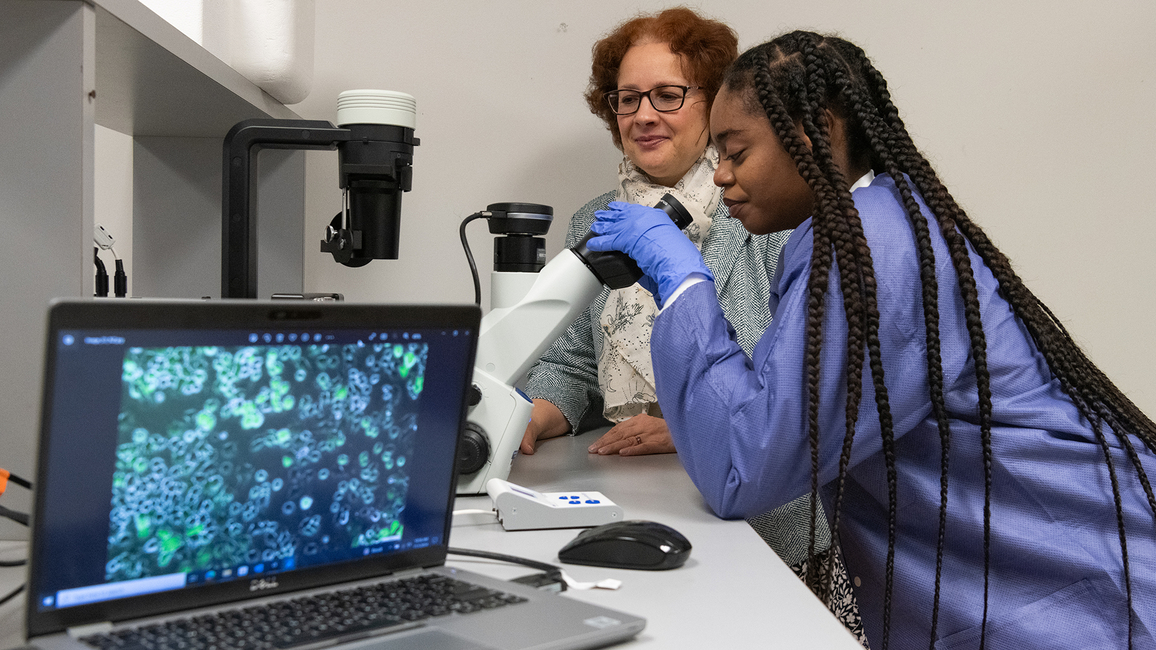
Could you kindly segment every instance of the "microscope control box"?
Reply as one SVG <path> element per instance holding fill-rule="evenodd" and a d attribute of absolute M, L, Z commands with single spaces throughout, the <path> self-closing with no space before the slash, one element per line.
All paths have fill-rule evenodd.
<path fill-rule="evenodd" d="M 598 491 L 576 491 L 543 493 L 511 483 L 502 479 L 492 478 L 486 484 L 487 492 L 492 499 L 500 521 L 506 530 L 591 527 L 623 520 L 623 510 Z"/>

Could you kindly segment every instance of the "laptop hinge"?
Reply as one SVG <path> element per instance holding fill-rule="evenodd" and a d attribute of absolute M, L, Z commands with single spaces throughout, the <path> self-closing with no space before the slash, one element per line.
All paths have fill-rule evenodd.
<path fill-rule="evenodd" d="M 112 631 L 113 627 L 112 622 L 106 622 L 97 623 L 67 628 L 67 632 L 70 637 L 74 639 L 79 639 L 98 634 L 106 634 Z"/>

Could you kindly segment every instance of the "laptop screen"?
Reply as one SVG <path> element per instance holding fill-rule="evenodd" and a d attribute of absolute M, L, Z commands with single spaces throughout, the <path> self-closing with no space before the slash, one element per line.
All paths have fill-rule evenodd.
<path fill-rule="evenodd" d="M 444 557 L 454 485 L 455 450 L 475 348 L 478 311 L 471 307 L 403 307 L 330 305 L 286 311 L 277 304 L 215 302 L 136 304 L 81 302 L 56 307 L 51 320 L 42 441 L 31 604 L 40 613 L 90 609 L 103 618 L 121 610 L 111 603 L 163 596 L 182 607 L 192 602 L 171 592 L 205 592 L 209 602 L 440 562 Z"/>

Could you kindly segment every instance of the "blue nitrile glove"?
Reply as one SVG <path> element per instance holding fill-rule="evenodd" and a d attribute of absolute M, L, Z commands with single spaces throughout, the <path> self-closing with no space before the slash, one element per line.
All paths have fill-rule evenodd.
<path fill-rule="evenodd" d="M 588 250 L 595 251 L 617 250 L 625 253 L 635 260 L 646 275 L 641 284 L 654 295 L 660 308 L 666 297 L 670 296 L 689 275 L 699 272 L 713 281 L 713 275 L 705 264 L 699 250 L 662 210 L 645 206 L 615 201 L 610 203 L 607 210 L 597 211 L 591 229 L 597 236 L 587 242 Z"/>

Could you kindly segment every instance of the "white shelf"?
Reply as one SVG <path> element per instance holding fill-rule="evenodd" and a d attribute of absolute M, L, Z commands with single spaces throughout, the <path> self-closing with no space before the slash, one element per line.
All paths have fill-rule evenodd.
<path fill-rule="evenodd" d="M 99 0 L 95 3 L 96 123 L 123 133 L 138 136 L 174 136 L 222 138 L 235 123 L 244 119 L 269 117 L 283 119 L 298 119 L 297 115 L 136 0 Z"/>
<path fill-rule="evenodd" d="M 1 296 L 0 377 L 0 466 L 33 479 L 46 304 L 53 298 L 92 295 L 95 124 L 133 136 L 133 285 L 135 295 L 194 298 L 220 295 L 220 195 L 223 137 L 236 122 L 252 118 L 294 119 L 298 116 L 136 0 L 4 0 L 0 5 L 0 113 L 6 121 L 0 135 L 0 279 Z M 303 235 L 304 157 L 301 151 L 262 153 L 259 230 L 282 253 L 262 262 L 262 275 L 275 273 L 289 283 L 284 289 L 300 291 Z M 24 495 L 11 493 L 5 497 L 8 507 L 27 511 L 31 505 Z M 0 539 L 22 536 L 3 529 Z"/>

